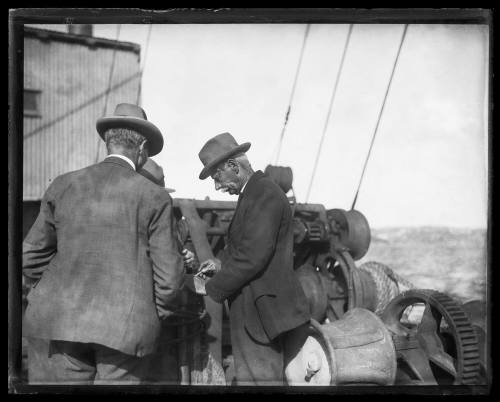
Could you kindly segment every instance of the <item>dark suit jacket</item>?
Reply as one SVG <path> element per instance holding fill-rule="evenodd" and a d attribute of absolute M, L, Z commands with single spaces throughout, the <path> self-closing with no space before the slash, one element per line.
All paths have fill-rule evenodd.
<path fill-rule="evenodd" d="M 293 223 L 290 205 L 283 191 L 261 171 L 257 171 L 251 176 L 240 198 L 229 229 L 227 247 L 221 259 L 222 263 L 221 271 L 206 283 L 206 293 L 216 301 L 223 302 L 226 298 L 231 303 L 243 303 L 245 312 L 244 317 L 231 317 L 231 319 L 244 320 L 244 326 L 257 341 L 268 342 L 284 332 L 299 326 L 309 320 L 310 316 L 306 299 L 301 286 L 293 272 Z"/>
<path fill-rule="evenodd" d="M 160 319 L 168 316 L 173 308 L 172 303 L 183 281 L 184 269 L 182 259 L 177 248 L 172 210 L 172 201 L 167 192 L 134 171 L 128 163 L 120 158 L 111 157 L 95 165 L 59 176 L 51 183 L 42 200 L 40 213 L 23 244 L 23 273 L 30 278 L 41 278 L 28 295 L 28 305 L 25 315 L 24 336 L 80 342 L 98 343 L 131 355 L 142 356 L 156 350 L 160 327 Z"/>

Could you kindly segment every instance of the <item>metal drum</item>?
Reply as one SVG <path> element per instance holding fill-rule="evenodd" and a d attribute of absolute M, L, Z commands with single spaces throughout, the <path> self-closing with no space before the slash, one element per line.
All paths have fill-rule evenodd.
<path fill-rule="evenodd" d="M 349 252 L 354 260 L 359 260 L 365 255 L 368 250 L 370 244 L 371 238 L 370 228 L 367 220 L 359 211 L 355 210 L 346 211 L 342 209 L 332 209 L 327 211 L 327 215 L 329 220 L 332 231 L 339 239 L 339 242 L 344 246 L 348 248 Z"/>
<path fill-rule="evenodd" d="M 309 264 L 304 264 L 295 271 L 295 272 L 309 303 L 309 307 L 311 315 L 316 321 L 321 322 L 326 318 L 326 313 L 328 302 L 327 292 L 324 285 L 322 275 L 315 267 Z"/>
<path fill-rule="evenodd" d="M 285 375 L 288 385 L 300 386 L 343 385 L 390 385 L 394 384 L 397 369 L 395 348 L 390 334 L 383 323 L 374 313 L 362 308 L 354 308 L 346 313 L 340 320 L 321 325 L 312 319 L 305 335 L 299 332 L 290 334 L 286 341 L 285 348 L 286 362 Z M 294 344 L 301 344 L 302 348 L 293 347 Z M 289 351 L 293 351 L 294 355 L 288 355 Z"/>

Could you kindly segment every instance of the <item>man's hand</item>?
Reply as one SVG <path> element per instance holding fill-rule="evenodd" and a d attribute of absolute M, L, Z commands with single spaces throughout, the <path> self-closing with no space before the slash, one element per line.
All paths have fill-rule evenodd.
<path fill-rule="evenodd" d="M 183 259 L 185 267 L 193 270 L 197 264 L 197 260 L 195 255 L 196 254 L 191 251 L 187 249 L 183 249 L 181 254 L 182 254 Z"/>
<path fill-rule="evenodd" d="M 204 279 L 208 278 L 206 277 L 211 277 L 221 270 L 221 261 L 216 258 L 212 258 L 214 259 L 209 259 L 201 263 L 200 268 L 197 274 L 196 275 Z"/>

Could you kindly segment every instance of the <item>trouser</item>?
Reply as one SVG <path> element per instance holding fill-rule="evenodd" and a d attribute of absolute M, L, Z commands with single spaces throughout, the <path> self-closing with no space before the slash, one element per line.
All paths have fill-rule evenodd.
<path fill-rule="evenodd" d="M 28 338 L 28 380 L 30 384 L 86 385 L 93 384 L 118 384 L 125 385 L 142 383 L 146 377 L 152 360 L 151 355 L 140 357 L 132 356 L 99 344 L 62 341 Z"/>
<path fill-rule="evenodd" d="M 277 385 L 284 385 L 284 373 L 283 340 L 281 336 L 266 344 L 259 342 L 252 337 L 242 325 L 237 327 L 231 326 L 231 340 L 232 352 L 234 360 L 236 383 L 231 385 L 262 385 L 266 386 Z"/>
<path fill-rule="evenodd" d="M 164 322 L 161 329 L 158 349 L 153 354 L 151 357 L 151 363 L 149 373 L 147 377 L 147 382 L 151 383 L 167 385 L 174 385 L 180 383 L 179 355 L 179 343 L 177 339 L 178 333 L 177 328 Z"/>
<path fill-rule="evenodd" d="M 265 386 L 286 385 L 285 372 L 286 364 L 295 357 L 302 347 L 307 337 L 307 332 L 308 322 L 298 327 L 287 332 L 283 333 L 268 343 L 262 343 L 253 338 L 244 325 L 243 320 L 239 319 L 230 323 L 231 331 L 231 344 L 234 361 L 235 375 L 236 379 L 235 383 L 227 385 L 254 385 Z M 240 309 L 240 305 L 233 305 L 231 315 L 234 317 L 240 314 L 240 318 L 244 316 L 242 311 L 234 311 Z"/>

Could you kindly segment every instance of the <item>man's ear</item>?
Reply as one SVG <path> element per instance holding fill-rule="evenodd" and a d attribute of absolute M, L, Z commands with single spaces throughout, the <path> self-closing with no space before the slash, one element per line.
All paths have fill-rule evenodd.
<path fill-rule="evenodd" d="M 233 159 L 228 159 L 227 164 L 237 175 L 239 172 L 239 165 L 237 161 Z"/>

